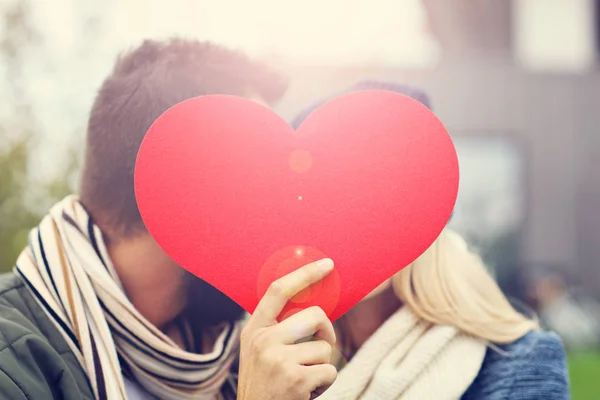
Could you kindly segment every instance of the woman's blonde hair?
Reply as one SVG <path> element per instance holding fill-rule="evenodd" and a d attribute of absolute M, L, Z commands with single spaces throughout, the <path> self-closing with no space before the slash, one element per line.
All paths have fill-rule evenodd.
<path fill-rule="evenodd" d="M 453 231 L 446 229 L 422 256 L 392 278 L 392 286 L 397 296 L 419 317 L 432 323 L 444 325 L 452 325 L 471 335 L 499 344 L 513 342 L 530 331 L 539 329 L 538 322 L 521 314 L 515 310 L 487 270 L 480 257 L 469 250 L 463 239 Z"/>

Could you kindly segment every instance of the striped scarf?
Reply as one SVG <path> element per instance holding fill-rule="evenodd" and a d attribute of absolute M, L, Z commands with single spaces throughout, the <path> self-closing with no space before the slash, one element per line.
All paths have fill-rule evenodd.
<path fill-rule="evenodd" d="M 55 206 L 36 229 L 31 230 L 28 246 L 19 257 L 15 271 L 27 285 L 40 305 L 61 332 L 86 372 L 97 400 L 127 400 L 124 383 L 123 374 L 127 373 L 147 391 L 161 399 L 235 399 L 237 382 L 230 369 L 238 352 L 240 325 L 223 324 L 211 352 L 204 354 L 188 353 L 143 317 L 128 299 L 107 253 L 101 232 L 75 197 L 71 195 Z"/>

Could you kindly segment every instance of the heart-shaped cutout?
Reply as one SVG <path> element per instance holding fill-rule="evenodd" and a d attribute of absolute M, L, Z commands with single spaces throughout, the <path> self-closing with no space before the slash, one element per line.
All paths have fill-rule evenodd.
<path fill-rule="evenodd" d="M 135 191 L 141 215 L 151 235 L 171 258 L 190 272 L 214 286 L 252 313 L 271 282 L 306 263 L 325 257 L 333 259 L 336 265 L 334 272 L 293 299 L 280 317 L 314 305 L 321 306 L 334 322 L 377 286 L 413 261 L 432 244 L 449 220 L 458 192 L 458 162 L 455 148 L 444 126 L 430 110 L 414 99 L 388 91 L 361 91 L 342 96 L 325 104 L 309 116 L 296 132 L 281 118 L 264 106 L 243 98 L 220 95 L 202 96 L 182 102 L 165 112 L 150 128 L 140 148 L 135 173 Z"/>

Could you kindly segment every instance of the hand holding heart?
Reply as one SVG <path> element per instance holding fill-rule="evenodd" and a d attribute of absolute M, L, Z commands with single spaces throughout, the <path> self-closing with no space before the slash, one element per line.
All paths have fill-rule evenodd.
<path fill-rule="evenodd" d="M 140 148 L 135 173 L 135 191 L 141 215 L 150 233 L 167 254 L 187 270 L 216 287 L 252 313 L 272 282 L 308 263 L 325 258 L 332 258 L 337 265 L 331 274 L 296 295 L 283 309 L 280 319 L 313 306 L 320 306 L 333 322 L 385 280 L 412 262 L 432 244 L 447 223 L 455 202 L 458 188 L 458 162 L 453 144 L 443 125 L 428 108 L 408 97 L 385 91 L 364 91 L 346 95 L 327 103 L 316 111 L 295 131 L 282 119 L 267 108 L 248 100 L 230 96 L 203 96 L 182 102 L 164 113 L 150 128 Z"/>
<path fill-rule="evenodd" d="M 291 400 L 306 400 L 323 392 L 333 383 L 337 376 L 336 368 L 330 363 L 333 348 L 336 341 L 333 325 L 321 308 L 313 307 L 301 311 L 277 324 L 277 319 L 289 300 L 303 290 L 316 283 L 332 271 L 334 265 L 331 260 L 324 259 L 300 268 L 272 283 L 243 330 L 241 340 L 239 381 L 237 400 L 277 400 L 285 398 Z M 301 339 L 313 336 L 314 340 L 308 342 L 296 343 Z"/>

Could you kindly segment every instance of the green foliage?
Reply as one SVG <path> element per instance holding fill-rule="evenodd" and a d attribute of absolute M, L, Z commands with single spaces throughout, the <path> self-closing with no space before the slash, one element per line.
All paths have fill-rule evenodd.
<path fill-rule="evenodd" d="M 8 148 L 0 153 L 0 269 L 5 270 L 12 266 L 20 249 L 26 241 L 27 235 L 27 228 L 34 225 L 37 217 L 23 205 L 23 200 L 26 194 L 27 186 L 26 176 L 28 156 L 28 137 L 15 143 L 8 145 Z"/>
<path fill-rule="evenodd" d="M 570 377 L 572 400 L 593 400 L 600 399 L 600 349 L 594 352 L 584 353 L 574 353 L 568 355 L 569 375 Z"/>
<path fill-rule="evenodd" d="M 0 40 L 0 64 L 3 74 L 0 80 L 0 92 L 3 97 L 3 113 L 0 113 L 0 273 L 9 270 L 13 267 L 18 255 L 26 244 L 28 231 L 37 224 L 42 215 L 52 203 L 70 191 L 67 175 L 49 182 L 34 182 L 30 174 L 33 156 L 32 149 L 40 133 L 36 121 L 31 102 L 23 85 L 22 68 L 27 60 L 28 52 L 32 46 L 39 43 L 39 39 L 31 25 L 26 1 L 18 0 L 0 5 L 0 25 L 2 29 Z M 70 171 L 74 170 L 75 157 L 69 156 L 73 161 L 67 165 Z"/>

